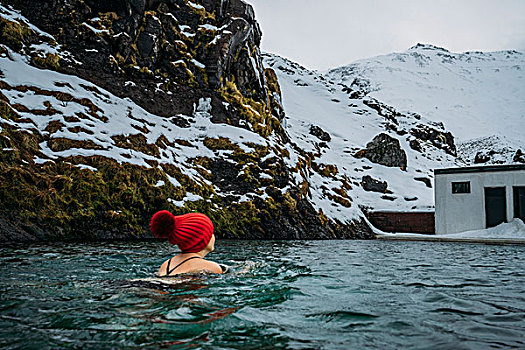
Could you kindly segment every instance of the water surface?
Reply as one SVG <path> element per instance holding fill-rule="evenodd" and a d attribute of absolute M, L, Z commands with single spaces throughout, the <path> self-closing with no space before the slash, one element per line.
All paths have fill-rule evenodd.
<path fill-rule="evenodd" d="M 509 246 L 424 242 L 354 241 L 218 241 L 210 259 L 233 266 L 233 273 L 210 277 L 176 277 L 162 283 L 151 277 L 161 263 L 174 252 L 168 244 L 155 242 L 78 243 L 0 247 L 0 348 L 59 348 L 139 348 L 268 349 L 279 348 L 302 349 L 389 348 L 418 349 L 444 349 L 525 348 L 525 246 Z"/>

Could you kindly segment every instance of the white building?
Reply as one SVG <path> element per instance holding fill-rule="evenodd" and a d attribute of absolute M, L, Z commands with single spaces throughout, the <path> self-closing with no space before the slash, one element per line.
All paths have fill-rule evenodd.
<path fill-rule="evenodd" d="M 436 234 L 444 234 L 483 229 L 495 226 L 503 222 L 510 222 L 514 217 L 525 221 L 525 165 L 515 165 L 487 166 L 440 169 L 435 169 L 435 222 Z"/>

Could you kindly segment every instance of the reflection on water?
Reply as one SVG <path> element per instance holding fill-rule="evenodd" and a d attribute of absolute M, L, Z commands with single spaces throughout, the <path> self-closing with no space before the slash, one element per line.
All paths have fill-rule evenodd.
<path fill-rule="evenodd" d="M 525 271 L 524 246 L 498 246 L 425 242 L 307 241 L 280 242 L 220 241 L 211 258 L 234 267 L 230 274 L 209 276 L 182 276 L 160 279 L 153 276 L 159 264 L 172 254 L 169 246 L 157 242 L 37 245 L 0 248 L 0 348 L 62 348 L 66 347 L 99 348 L 129 347 L 144 348 L 328 348 L 366 347 L 371 348 L 525 348 Z"/>

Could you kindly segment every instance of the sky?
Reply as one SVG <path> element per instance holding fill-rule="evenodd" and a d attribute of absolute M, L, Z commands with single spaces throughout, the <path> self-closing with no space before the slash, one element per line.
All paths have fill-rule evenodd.
<path fill-rule="evenodd" d="M 401 52 L 418 43 L 431 44 L 445 48 L 453 52 L 475 51 L 493 51 L 509 49 L 525 50 L 525 0 L 244 0 L 254 6 L 257 19 L 263 32 L 262 50 L 278 54 L 300 63 L 308 68 L 323 70 L 347 64 L 359 59 L 395 52 Z"/>

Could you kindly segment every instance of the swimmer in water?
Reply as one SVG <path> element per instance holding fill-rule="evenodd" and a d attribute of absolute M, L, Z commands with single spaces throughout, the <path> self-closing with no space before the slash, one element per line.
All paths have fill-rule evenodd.
<path fill-rule="evenodd" d="M 166 239 L 173 245 L 177 244 L 181 251 L 179 254 L 165 261 L 158 270 L 158 277 L 172 276 L 185 273 L 223 273 L 224 269 L 219 264 L 203 259 L 206 255 L 214 250 L 215 237 L 213 233 L 214 227 L 211 221 L 206 215 L 199 213 L 192 213 L 183 215 L 175 216 L 168 211 L 162 210 L 153 215 L 150 225 L 150 229 L 157 238 Z"/>

